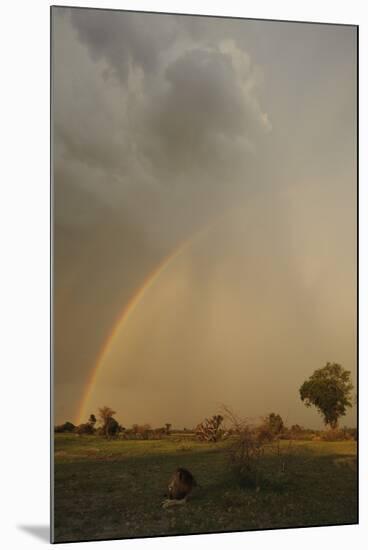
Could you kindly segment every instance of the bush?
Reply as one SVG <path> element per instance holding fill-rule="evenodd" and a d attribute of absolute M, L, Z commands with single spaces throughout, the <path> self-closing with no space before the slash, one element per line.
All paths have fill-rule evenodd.
<path fill-rule="evenodd" d="M 350 428 L 344 427 L 343 430 L 349 435 L 350 435 L 352 440 L 357 441 L 358 437 L 358 432 L 357 428 Z"/>
<path fill-rule="evenodd" d="M 133 434 L 135 435 L 135 439 L 142 439 L 146 440 L 149 439 L 154 438 L 154 432 L 149 424 L 140 425 L 138 424 L 133 424 L 132 429 Z"/>
<path fill-rule="evenodd" d="M 96 431 L 96 430 L 92 424 L 90 423 L 85 423 L 80 425 L 75 428 L 75 433 L 79 434 L 80 435 L 94 435 Z"/>
<path fill-rule="evenodd" d="M 261 445 L 262 444 L 268 443 L 272 441 L 276 438 L 276 435 L 271 426 L 267 423 L 262 423 L 262 424 L 255 428 L 254 429 L 255 435 Z"/>
<path fill-rule="evenodd" d="M 69 422 L 65 422 L 64 424 L 55 426 L 54 431 L 56 433 L 69 433 L 74 432 L 74 431 L 76 427 L 73 423 Z"/>
<path fill-rule="evenodd" d="M 148 435 L 153 439 L 161 439 L 166 436 L 167 436 L 169 432 L 168 432 L 166 427 L 162 427 L 158 428 L 154 428 L 153 430 L 148 430 Z"/>
<path fill-rule="evenodd" d="M 315 438 L 319 436 L 319 432 L 315 432 L 315 431 L 310 429 L 306 429 L 303 427 L 297 424 L 294 425 L 293 424 L 289 430 L 288 429 L 289 434 L 288 439 L 311 441 Z"/>
<path fill-rule="evenodd" d="M 344 429 L 332 429 L 321 432 L 320 436 L 321 440 L 330 442 L 348 440 L 353 440 L 354 438 L 352 434 L 348 431 Z"/>

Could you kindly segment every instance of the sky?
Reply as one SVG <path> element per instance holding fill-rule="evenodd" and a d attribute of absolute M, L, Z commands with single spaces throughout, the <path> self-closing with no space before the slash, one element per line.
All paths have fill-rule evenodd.
<path fill-rule="evenodd" d="M 301 403 L 298 391 L 305 379 L 328 361 L 340 363 L 356 377 L 356 27 L 344 26 L 60 8 L 52 9 L 53 225 L 54 404 L 55 422 L 83 422 L 105 404 L 113 408 L 123 426 L 141 423 L 189 428 L 228 405 L 242 417 L 254 418 L 276 411 L 287 423 L 322 428 L 321 416 Z M 342 424 L 356 425 L 356 407 L 342 420 Z"/>

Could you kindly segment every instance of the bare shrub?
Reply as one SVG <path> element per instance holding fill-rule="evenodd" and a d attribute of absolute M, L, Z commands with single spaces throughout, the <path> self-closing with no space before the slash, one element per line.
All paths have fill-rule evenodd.
<path fill-rule="evenodd" d="M 208 419 L 207 418 L 196 427 L 195 432 L 196 437 L 201 441 L 214 442 L 214 443 L 220 440 L 222 436 L 223 432 L 220 427 L 224 419 L 222 415 L 215 415 Z"/>
<path fill-rule="evenodd" d="M 264 454 L 264 441 L 257 430 L 249 426 L 243 426 L 228 449 L 228 459 L 230 468 L 242 485 L 249 487 L 257 488 L 259 479 L 260 462 Z"/>
<path fill-rule="evenodd" d="M 241 419 L 225 406 L 225 417 L 231 424 L 231 431 L 232 435 L 227 449 L 228 455 L 228 467 L 241 486 L 258 490 L 262 488 L 268 488 L 278 491 L 283 490 L 289 480 L 289 462 L 291 446 L 291 441 L 288 446 L 282 445 L 279 439 L 268 422 L 262 421 L 258 424 L 252 423 L 247 419 Z"/>

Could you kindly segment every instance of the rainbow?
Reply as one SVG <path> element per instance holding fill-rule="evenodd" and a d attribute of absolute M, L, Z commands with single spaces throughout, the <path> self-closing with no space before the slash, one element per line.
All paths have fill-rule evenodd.
<path fill-rule="evenodd" d="M 192 242 L 201 236 L 211 228 L 213 224 L 210 224 L 193 236 L 183 242 L 161 261 L 151 273 L 145 278 L 143 282 L 122 310 L 113 326 L 111 331 L 104 342 L 98 355 L 85 389 L 83 393 L 77 415 L 77 425 L 84 421 L 86 411 L 85 410 L 99 371 L 106 358 L 113 343 L 118 334 L 127 322 L 129 318 L 140 302 L 156 281 L 172 262 L 190 246 Z"/>
<path fill-rule="evenodd" d="M 77 415 L 77 423 L 80 424 L 85 419 L 87 403 L 97 378 L 98 373 L 106 358 L 112 345 L 118 334 L 127 322 L 132 314 L 143 298 L 163 272 L 168 268 L 171 263 L 197 240 L 202 236 L 207 233 L 223 219 L 239 209 L 239 204 L 227 209 L 213 221 L 207 224 L 198 231 L 182 242 L 168 255 L 160 262 L 152 272 L 150 272 L 122 310 L 102 346 L 98 355 L 81 399 Z"/>

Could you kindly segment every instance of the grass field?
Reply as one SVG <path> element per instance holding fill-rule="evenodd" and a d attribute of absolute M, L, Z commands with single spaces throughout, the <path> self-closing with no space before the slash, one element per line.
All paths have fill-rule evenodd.
<path fill-rule="evenodd" d="M 108 441 L 95 436 L 77 437 L 73 435 L 55 434 L 55 542 L 162 535 L 260 529 L 315 525 L 348 524 L 357 523 L 357 496 L 356 443 L 351 441 L 333 442 L 292 442 L 286 475 L 280 483 L 268 483 L 258 491 L 240 486 L 227 467 L 227 442 L 211 444 L 173 437 L 160 440 L 124 440 Z M 200 485 L 184 506 L 165 509 L 161 507 L 170 475 L 179 466 L 188 468 L 194 475 Z M 273 455 L 265 458 L 266 468 L 273 472 Z M 285 451 L 289 442 L 283 442 Z"/>

